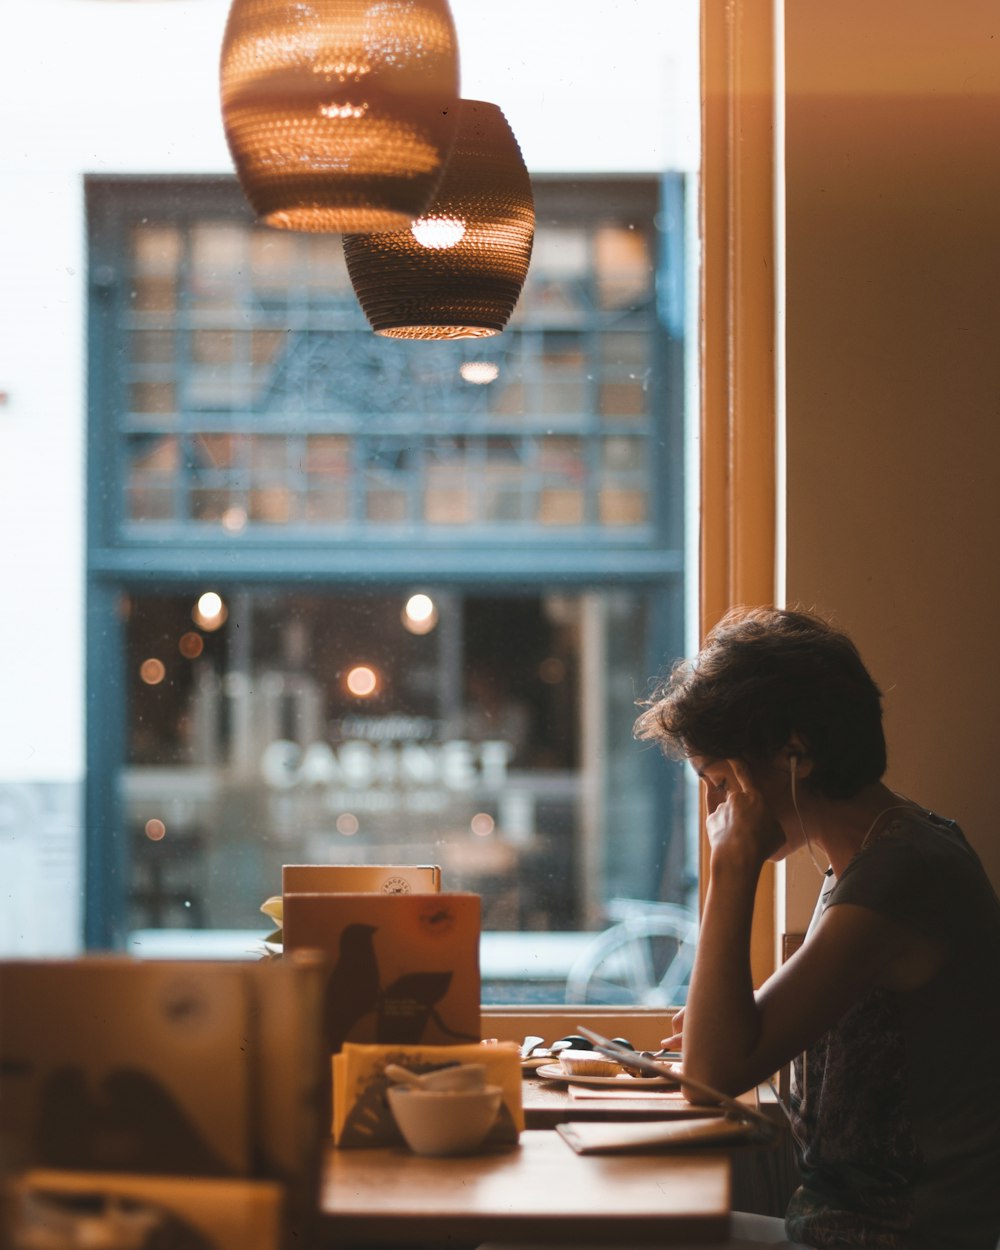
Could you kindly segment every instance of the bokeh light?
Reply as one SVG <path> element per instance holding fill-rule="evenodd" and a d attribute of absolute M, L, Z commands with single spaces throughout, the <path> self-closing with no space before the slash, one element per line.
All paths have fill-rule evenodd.
<path fill-rule="evenodd" d="M 360 698 L 368 698 L 375 694 L 379 685 L 379 677 L 377 671 L 368 665 L 356 665 L 348 671 L 345 681 L 348 691 L 354 696 Z"/>
<path fill-rule="evenodd" d="M 415 635 L 425 635 L 433 630 L 439 619 L 437 607 L 432 599 L 424 593 L 417 593 L 410 596 L 405 605 L 401 617 L 404 627 L 411 633 Z"/>
<path fill-rule="evenodd" d="M 231 533 L 239 533 L 245 528 L 248 520 L 247 513 L 243 507 L 231 506 L 224 511 L 221 521 L 223 529 Z"/>
<path fill-rule="evenodd" d="M 480 837 L 486 837 L 493 833 L 495 826 L 495 822 L 492 816 L 484 812 L 480 812 L 473 816 L 470 823 L 470 827 L 473 834 Z"/>
<path fill-rule="evenodd" d="M 140 678 L 147 685 L 158 685 L 163 681 L 166 675 L 166 667 L 160 659 L 151 657 L 143 661 L 140 667 Z"/>
<path fill-rule="evenodd" d="M 188 631 L 181 636 L 178 643 L 178 649 L 183 657 L 189 659 L 196 659 L 202 654 L 204 647 L 204 640 L 201 635 L 194 631 Z"/>
<path fill-rule="evenodd" d="M 558 657 L 551 656 L 544 659 L 539 665 L 538 674 L 541 681 L 547 684 L 558 684 L 566 678 L 566 666 L 564 661 Z"/>
<path fill-rule="evenodd" d="M 200 596 L 192 612 L 192 618 L 199 627 L 207 631 L 214 631 L 221 627 L 227 619 L 228 611 L 224 602 L 219 594 L 213 591 L 207 591 Z"/>
<path fill-rule="evenodd" d="M 359 831 L 360 825 L 358 818 L 352 813 L 348 812 L 343 812 L 338 815 L 336 822 L 336 826 L 338 833 L 348 837 L 356 835 Z"/>
<path fill-rule="evenodd" d="M 161 820 L 156 818 L 152 818 L 146 821 L 144 828 L 145 834 L 148 839 L 152 841 L 158 841 L 163 839 L 166 833 L 166 828 L 165 823 Z"/>

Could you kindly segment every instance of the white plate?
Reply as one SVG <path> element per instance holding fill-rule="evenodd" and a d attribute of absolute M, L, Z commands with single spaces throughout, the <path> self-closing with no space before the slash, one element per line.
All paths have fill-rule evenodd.
<path fill-rule="evenodd" d="M 536 1071 L 536 1075 L 545 1079 L 561 1081 L 570 1084 L 590 1087 L 605 1086 L 621 1086 L 653 1088 L 669 1088 L 678 1086 L 680 1081 L 667 1077 L 637 1077 L 626 1074 L 613 1076 L 573 1075 L 566 1072 L 559 1063 L 539 1066 Z"/>

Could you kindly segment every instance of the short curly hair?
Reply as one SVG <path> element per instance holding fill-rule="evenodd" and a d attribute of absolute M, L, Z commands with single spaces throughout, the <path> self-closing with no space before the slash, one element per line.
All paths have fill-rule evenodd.
<path fill-rule="evenodd" d="M 674 759 L 698 755 L 719 759 L 738 758 L 753 762 L 767 758 L 798 734 L 813 764 L 809 782 L 830 798 L 847 798 L 883 776 L 886 768 L 886 747 L 882 721 L 882 695 L 851 640 L 823 619 L 808 612 L 761 607 L 732 609 L 710 632 L 697 658 L 678 661 L 642 704 L 646 709 L 635 722 L 635 737 L 658 742 Z"/>

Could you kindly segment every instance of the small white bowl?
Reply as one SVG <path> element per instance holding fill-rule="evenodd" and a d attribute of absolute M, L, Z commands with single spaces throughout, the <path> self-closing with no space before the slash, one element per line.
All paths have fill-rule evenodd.
<path fill-rule="evenodd" d="M 470 1090 L 423 1090 L 401 1085 L 388 1087 L 387 1094 L 389 1104 L 401 1133 L 409 1148 L 420 1155 L 453 1155 L 473 1152 L 479 1147 L 496 1120 L 502 1097 L 501 1087 L 489 1085 Z"/>

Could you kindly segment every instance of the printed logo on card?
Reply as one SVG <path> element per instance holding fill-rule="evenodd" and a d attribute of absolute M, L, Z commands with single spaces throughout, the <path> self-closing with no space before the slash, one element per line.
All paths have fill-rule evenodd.
<path fill-rule="evenodd" d="M 393 876 L 386 879 L 382 885 L 382 892 L 391 895 L 405 894 L 411 892 L 411 885 L 404 877 L 398 876 Z"/>

